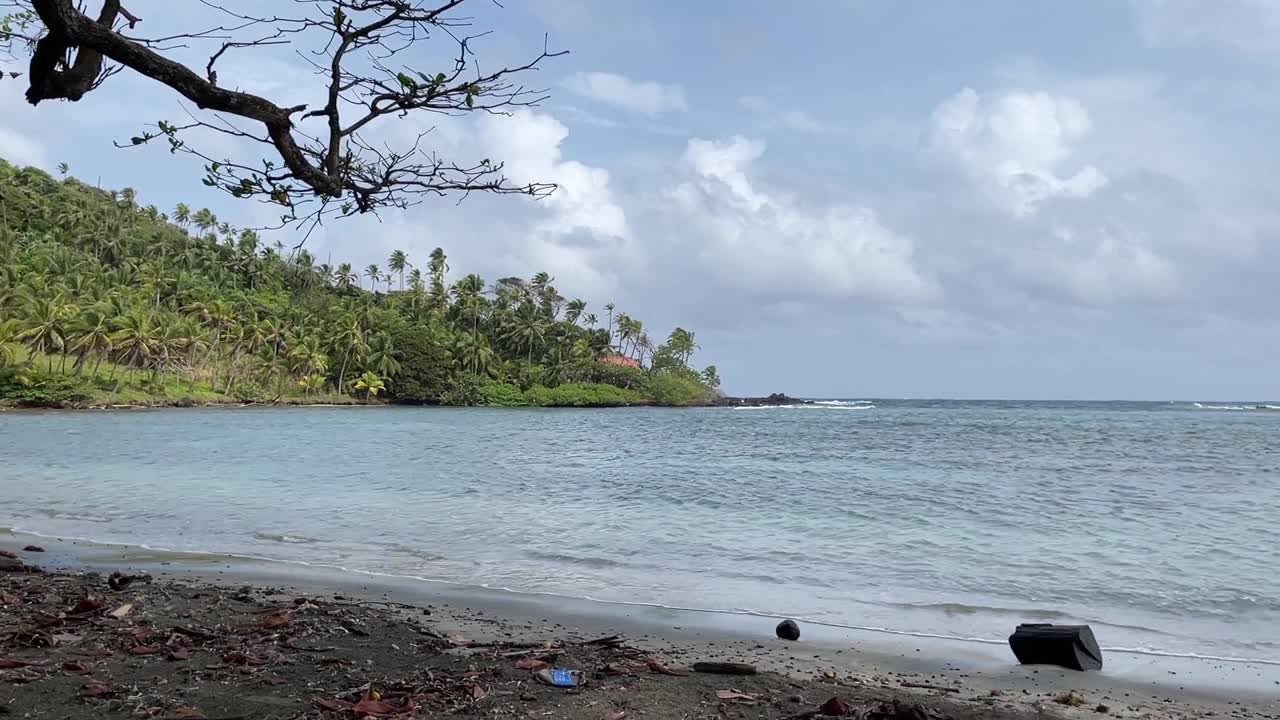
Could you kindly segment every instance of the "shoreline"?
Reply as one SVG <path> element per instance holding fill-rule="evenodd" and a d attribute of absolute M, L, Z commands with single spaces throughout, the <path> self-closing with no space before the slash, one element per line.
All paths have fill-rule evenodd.
<path fill-rule="evenodd" d="M 146 572 L 165 582 L 202 582 L 224 587 L 285 585 L 307 591 L 431 606 L 441 627 L 472 637 L 495 630 L 520 635 L 514 628 L 547 625 L 585 635 L 625 634 L 646 651 L 684 654 L 731 650 L 747 661 L 795 680 L 822 678 L 833 672 L 862 686 L 911 693 L 902 684 L 940 684 L 956 690 L 944 693 L 958 700 L 989 708 L 991 698 L 1009 698 L 1016 707 L 1050 703 L 1054 695 L 1069 691 L 1110 706 L 1131 705 L 1154 717 L 1200 716 L 1206 712 L 1226 713 L 1248 708 L 1261 714 L 1280 712 L 1280 687 L 1264 685 L 1269 676 L 1247 677 L 1258 668 L 1245 664 L 1180 663 L 1174 658 L 1130 662 L 1109 653 L 1106 674 L 1016 666 L 1008 649 L 989 644 L 831 628 L 803 622 L 804 640 L 794 645 L 774 639 L 772 630 L 777 618 L 604 602 L 560 596 L 515 592 L 335 569 L 285 561 L 150 550 L 134 546 L 98 544 L 11 532 L 0 535 L 0 547 L 16 549 L 27 543 L 41 544 L 49 551 L 35 559 L 60 572 Z"/>

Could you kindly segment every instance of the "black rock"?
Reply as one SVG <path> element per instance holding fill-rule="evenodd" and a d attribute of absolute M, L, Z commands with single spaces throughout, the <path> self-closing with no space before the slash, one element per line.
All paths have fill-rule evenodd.
<path fill-rule="evenodd" d="M 790 641 L 797 641 L 800 637 L 800 630 L 798 624 L 793 620 L 788 619 L 780 623 L 776 629 L 776 634 L 779 638 Z"/>
<path fill-rule="evenodd" d="M 1103 665 L 1102 652 L 1088 625 L 1020 624 L 1009 638 L 1010 647 L 1020 663 L 1026 665 L 1055 665 L 1075 670 L 1101 670 Z"/>

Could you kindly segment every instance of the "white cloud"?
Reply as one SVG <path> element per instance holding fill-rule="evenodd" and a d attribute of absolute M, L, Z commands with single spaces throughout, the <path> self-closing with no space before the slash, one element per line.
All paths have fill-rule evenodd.
<path fill-rule="evenodd" d="M 787 128 L 799 132 L 815 134 L 832 132 L 833 128 L 815 118 L 806 111 L 793 109 L 780 111 L 766 98 L 756 95 L 750 95 L 739 98 L 739 104 L 751 111 L 768 119 L 769 123 L 778 123 Z"/>
<path fill-rule="evenodd" d="M 1268 53 L 1280 50 L 1280 4 L 1272 0 L 1216 0 L 1209 2 L 1198 0 L 1131 0 L 1145 40 L 1157 46 L 1220 45 L 1247 53 Z"/>
<path fill-rule="evenodd" d="M 673 187 L 668 194 L 699 247 L 689 249 L 727 287 L 763 298 L 835 298 L 870 297 L 889 302 L 915 302 L 935 297 L 939 289 L 913 265 L 913 241 L 885 227 L 872 209 L 858 205 L 832 205 L 807 209 L 787 194 L 758 188 L 748 173 L 765 152 L 764 143 L 737 136 L 723 141 L 690 139 L 683 161 L 694 177 Z"/>
<path fill-rule="evenodd" d="M 565 87 L 576 94 L 627 110 L 652 116 L 668 112 L 687 110 L 687 105 L 683 90 L 679 85 L 667 85 L 652 81 L 635 81 L 618 74 L 602 72 L 579 72 L 567 78 L 564 82 Z"/>
<path fill-rule="evenodd" d="M 956 161 L 990 199 L 1016 217 L 1034 216 L 1043 203 L 1053 197 L 1087 197 L 1107 184 L 1108 178 L 1093 165 L 1071 164 L 1077 145 L 1091 130 L 1089 114 L 1078 100 L 1042 92 L 1011 92 L 985 98 L 970 88 L 965 88 L 934 110 L 928 142 L 930 149 Z"/>

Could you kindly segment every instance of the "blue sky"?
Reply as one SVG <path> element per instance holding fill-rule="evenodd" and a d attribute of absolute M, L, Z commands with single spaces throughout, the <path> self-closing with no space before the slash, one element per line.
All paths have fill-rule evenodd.
<path fill-rule="evenodd" d="M 321 260 L 382 261 L 396 247 L 422 259 L 437 244 L 447 249 L 455 275 L 475 270 L 487 278 L 546 269 L 564 293 L 584 297 L 597 311 L 610 299 L 662 336 L 678 323 L 697 331 L 700 363 L 716 363 L 730 392 L 832 396 L 1278 400 L 1280 214 L 1273 199 L 1280 50 L 1280 4 L 1264 0 L 1167 0 L 957 3 L 877 0 L 812 0 L 786 13 L 764 2 L 642 3 L 566 0 L 494 3 L 469 0 L 478 27 L 496 30 L 476 47 L 484 64 L 519 60 L 548 41 L 572 54 L 549 62 L 534 80 L 553 96 L 540 107 L 507 118 L 439 119 L 430 137 L 439 152 L 458 159 L 501 158 L 516 179 L 555 181 L 562 187 L 549 201 L 478 197 L 330 225 L 308 243 Z M 158 148 L 124 152 L 110 146 L 150 122 L 183 116 L 175 97 L 149 81 L 122 74 L 78 104 L 24 105 L 19 82 L 0 82 L 0 156 L 49 168 L 64 160 L 83 178 L 137 189 L 144 203 L 207 206 L 237 225 L 262 221 L 261 210 L 210 192 L 199 184 L 199 168 Z M 295 55 L 276 50 L 227 58 L 222 82 L 297 102 L 315 101 L 314 83 Z M 170 2 L 135 0 L 130 7 L 156 35 L 202 22 L 201 9 L 174 18 Z M 429 68 L 448 47 L 426 44 L 415 58 Z M 427 127 L 407 124 L 380 129 L 390 139 Z M 200 47 L 174 54 L 202 66 Z M 212 140 L 232 157 L 249 151 Z"/>

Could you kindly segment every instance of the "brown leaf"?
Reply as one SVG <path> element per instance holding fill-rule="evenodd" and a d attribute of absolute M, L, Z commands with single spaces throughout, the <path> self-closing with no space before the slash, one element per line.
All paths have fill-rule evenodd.
<path fill-rule="evenodd" d="M 181 707 L 174 710 L 168 717 L 176 719 L 191 720 L 207 720 L 207 716 L 195 708 L 191 707 Z"/>
<path fill-rule="evenodd" d="M 43 665 L 44 663 L 40 661 L 29 661 L 13 658 L 6 658 L 0 657 L 0 670 L 15 669 Z"/>
<path fill-rule="evenodd" d="M 412 702 L 408 701 L 404 706 L 396 706 L 384 701 L 365 698 L 355 704 L 351 708 L 356 718 L 374 717 L 406 713 L 412 709 Z"/>
<path fill-rule="evenodd" d="M 81 694 L 86 697 L 101 697 L 113 694 L 112 686 L 108 683 L 100 681 L 90 681 L 84 685 Z"/>
<path fill-rule="evenodd" d="M 605 664 L 600 668 L 599 672 L 607 676 L 613 677 L 622 676 L 629 676 L 634 674 L 630 668 L 622 667 L 612 664 Z"/>
<path fill-rule="evenodd" d="M 78 661 L 68 661 L 63 663 L 62 668 L 65 673 L 69 675 L 83 675 L 92 673 L 92 669 Z"/>
<path fill-rule="evenodd" d="M 350 709 L 354 707 L 353 703 L 340 699 L 334 699 L 312 698 L 312 704 L 318 708 L 325 711 L 339 712 L 345 710 Z"/>
<path fill-rule="evenodd" d="M 277 686 L 286 684 L 289 681 L 285 678 L 277 676 L 272 676 L 264 679 L 264 681 L 268 684 L 273 686 Z"/>
<path fill-rule="evenodd" d="M 646 665 L 650 671 L 659 674 L 673 676 L 684 676 L 687 674 L 674 671 L 655 659 L 647 659 Z"/>
<path fill-rule="evenodd" d="M 848 702 L 838 697 L 832 697 L 820 706 L 819 711 L 823 716 L 841 716 L 849 714 L 851 708 Z"/>
<path fill-rule="evenodd" d="M 474 701 L 479 701 L 488 695 L 488 691 L 479 685 L 477 684 L 471 684 L 466 686 L 469 697 Z"/>
<path fill-rule="evenodd" d="M 109 613 L 109 616 L 116 619 L 122 619 L 130 614 L 133 608 L 133 604 L 127 603 L 118 607 Z"/>
<path fill-rule="evenodd" d="M 81 636 L 69 633 L 57 633 L 50 636 L 53 641 L 57 644 L 75 644 L 81 640 Z"/>
<path fill-rule="evenodd" d="M 100 599 L 90 595 L 87 595 L 80 599 L 71 611 L 72 614 L 84 614 L 99 611 L 104 607 L 104 602 Z"/>
<path fill-rule="evenodd" d="M 16 595 L 6 592 L 0 591 L 0 605 L 16 605 L 20 603 L 20 598 Z"/>
<path fill-rule="evenodd" d="M 625 720 L 626 715 L 625 711 L 621 710 L 611 710 L 606 716 L 606 720 Z"/>
<path fill-rule="evenodd" d="M 735 689 L 720 689 L 716 694 L 718 699 L 727 701 L 738 700 L 756 700 L 755 696 L 741 692 Z"/>
<path fill-rule="evenodd" d="M 186 661 L 192 658 L 191 652 L 188 648 L 180 647 L 181 648 L 176 648 L 170 651 L 167 658 L 172 661 Z"/>
<path fill-rule="evenodd" d="M 259 666 L 267 664 L 268 661 L 262 658 L 245 654 L 245 653 L 234 652 L 223 655 L 224 662 L 244 666 Z"/>
<path fill-rule="evenodd" d="M 264 629 L 274 629 L 286 626 L 291 622 L 291 613 L 287 610 L 277 610 L 267 615 L 258 626 Z"/>
<path fill-rule="evenodd" d="M 534 657 L 525 657 L 517 661 L 514 665 L 515 669 L 524 670 L 535 672 L 550 667 L 550 664 Z"/>
<path fill-rule="evenodd" d="M 148 656 L 163 653 L 165 649 L 163 646 L 155 645 L 131 645 L 128 649 L 129 653 L 136 656 Z"/>

